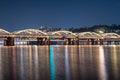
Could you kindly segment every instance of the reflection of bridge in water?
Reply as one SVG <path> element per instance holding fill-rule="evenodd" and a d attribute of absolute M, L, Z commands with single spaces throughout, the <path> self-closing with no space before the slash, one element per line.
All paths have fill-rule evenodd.
<path fill-rule="evenodd" d="M 40 45 L 46 45 L 55 44 L 53 43 L 57 44 L 72 45 L 97 45 L 112 44 L 120 44 L 120 35 L 119 35 L 115 33 L 110 33 L 98 34 L 94 32 L 86 32 L 78 33 L 74 33 L 70 31 L 66 31 L 62 30 L 63 31 L 48 32 L 44 32 L 39 30 L 33 29 L 28 29 L 17 31 L 11 33 L 5 30 L 1 29 L 0 28 L 0 32 L 1 44 L 3 44 L 5 46 L 10 46 L 22 44 L 33 45 L 33 44 Z"/>

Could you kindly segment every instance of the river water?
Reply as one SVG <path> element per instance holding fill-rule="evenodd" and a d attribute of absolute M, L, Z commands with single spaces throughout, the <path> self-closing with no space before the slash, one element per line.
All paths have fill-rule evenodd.
<path fill-rule="evenodd" d="M 74 45 L 69 45 L 63 46 L 63 45 L 39 46 L 29 46 L 26 45 L 22 46 L 16 46 L 12 47 L 0 46 L 0 80 L 120 80 L 120 46 L 111 45 L 107 46 L 87 45 L 78 45 L 80 46 Z"/>

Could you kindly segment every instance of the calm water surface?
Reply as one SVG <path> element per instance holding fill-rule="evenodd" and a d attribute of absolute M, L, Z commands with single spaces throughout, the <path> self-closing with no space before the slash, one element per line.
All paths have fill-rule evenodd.
<path fill-rule="evenodd" d="M 112 46 L 92 46 L 88 45 L 82 46 L 83 45 L 78 46 L 74 45 L 75 46 L 56 46 L 52 45 L 54 46 L 21 46 L 9 47 L 1 46 L 0 49 L 0 80 L 120 80 L 120 46 L 110 45 Z"/>

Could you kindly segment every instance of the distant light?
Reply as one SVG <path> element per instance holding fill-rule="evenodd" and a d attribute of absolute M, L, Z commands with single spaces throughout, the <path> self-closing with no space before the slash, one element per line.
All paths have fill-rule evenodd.
<path fill-rule="evenodd" d="M 100 30 L 99 33 L 102 33 L 100 34 L 104 33 L 104 32 Z"/>

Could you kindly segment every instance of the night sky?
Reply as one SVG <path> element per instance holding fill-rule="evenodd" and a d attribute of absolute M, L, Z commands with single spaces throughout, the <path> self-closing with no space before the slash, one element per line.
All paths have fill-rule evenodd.
<path fill-rule="evenodd" d="M 104 24 L 108 25 L 115 24 L 119 24 L 120 20 L 120 0 L 32 0 L 0 0 L 0 28 L 10 31 L 32 28 L 37 29 L 42 26 L 53 27 L 65 27 L 63 28 L 70 27 L 79 27 L 90 26 L 100 24 Z"/>

